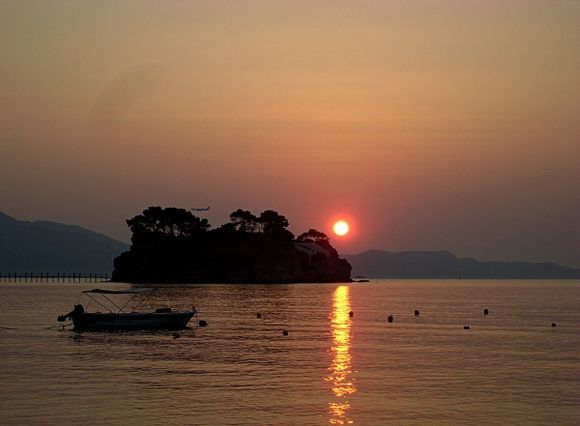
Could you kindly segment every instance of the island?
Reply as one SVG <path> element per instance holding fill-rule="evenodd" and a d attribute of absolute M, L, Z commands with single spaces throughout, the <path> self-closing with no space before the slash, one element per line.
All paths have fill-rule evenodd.
<path fill-rule="evenodd" d="M 126 222 L 132 234 L 130 249 L 115 258 L 112 281 L 134 283 L 317 283 L 350 281 L 351 267 L 347 260 L 341 258 L 331 244 L 327 235 L 315 229 L 311 229 L 296 237 L 288 230 L 289 222 L 284 216 L 273 210 L 265 210 L 258 216 L 247 210 L 239 209 L 231 213 L 229 222 L 212 230 L 207 219 L 198 217 L 184 208 L 152 206 Z"/>

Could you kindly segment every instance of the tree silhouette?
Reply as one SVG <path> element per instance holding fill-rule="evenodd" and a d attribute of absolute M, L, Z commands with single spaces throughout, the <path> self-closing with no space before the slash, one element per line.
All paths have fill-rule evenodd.
<path fill-rule="evenodd" d="M 279 232 L 285 230 L 289 225 L 289 223 L 285 216 L 281 215 L 277 212 L 273 210 L 264 210 L 260 215 L 258 219 L 262 232 L 267 233 L 274 233 Z"/>
<path fill-rule="evenodd" d="M 190 212 L 184 209 L 172 207 L 167 208 L 163 208 L 159 206 L 153 206 L 144 210 L 142 214 L 134 217 L 126 221 L 132 233 L 132 243 L 139 244 L 160 237 L 178 237 L 187 238 L 197 233 L 209 230 L 210 226 L 206 218 L 202 219 L 194 215 Z"/>
<path fill-rule="evenodd" d="M 245 232 L 255 232 L 258 228 L 258 218 L 253 214 L 249 211 L 240 209 L 238 209 L 230 214 L 230 220 L 235 226 L 238 231 Z"/>

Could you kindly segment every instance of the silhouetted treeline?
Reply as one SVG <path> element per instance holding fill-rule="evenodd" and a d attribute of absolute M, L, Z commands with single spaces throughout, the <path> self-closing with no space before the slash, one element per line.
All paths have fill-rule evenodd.
<path fill-rule="evenodd" d="M 290 224 L 284 216 L 273 210 L 266 210 L 257 216 L 249 211 L 238 209 L 230 214 L 230 222 L 213 230 L 206 219 L 199 218 L 186 209 L 176 208 L 149 207 L 140 214 L 126 221 L 132 233 L 130 250 L 115 258 L 112 280 L 139 283 L 277 283 L 300 282 L 337 282 L 349 280 L 351 268 L 347 261 L 340 259 L 324 233 L 312 229 L 296 238 L 287 228 Z"/>

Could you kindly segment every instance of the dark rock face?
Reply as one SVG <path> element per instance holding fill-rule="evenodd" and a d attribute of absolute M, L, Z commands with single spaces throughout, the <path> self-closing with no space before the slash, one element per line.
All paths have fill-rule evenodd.
<path fill-rule="evenodd" d="M 328 241 L 324 240 L 315 242 L 297 242 L 294 244 L 300 264 L 302 272 L 302 277 L 300 282 L 342 282 L 350 280 L 352 266 L 344 259 L 339 258 L 337 251 L 332 247 Z"/>

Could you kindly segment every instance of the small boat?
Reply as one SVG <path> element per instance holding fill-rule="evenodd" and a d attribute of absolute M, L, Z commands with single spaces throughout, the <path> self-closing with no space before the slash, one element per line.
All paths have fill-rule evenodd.
<path fill-rule="evenodd" d="M 178 311 L 165 307 L 159 308 L 152 312 L 129 312 L 125 310 L 136 296 L 148 296 L 154 289 L 142 288 L 132 288 L 124 290 L 111 290 L 95 289 L 82 292 L 109 311 L 107 312 L 86 312 L 82 304 L 75 305 L 73 310 L 67 314 L 58 316 L 58 321 L 63 322 L 68 319 L 72 319 L 75 331 L 94 330 L 104 331 L 111 330 L 163 330 L 184 329 L 192 317 L 197 314 L 195 307 L 186 311 Z M 109 299 L 108 295 L 132 295 L 129 299 L 121 306 Z M 108 302 L 106 305 L 93 296 L 98 295 Z M 113 306 L 116 311 L 107 306 Z"/>

